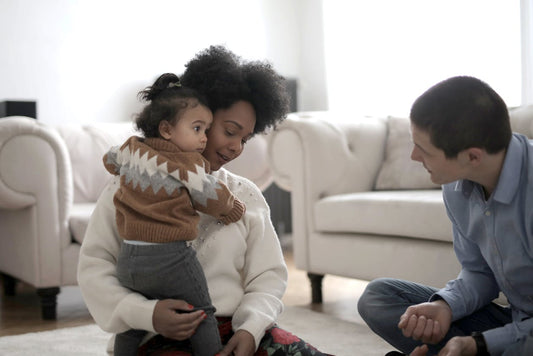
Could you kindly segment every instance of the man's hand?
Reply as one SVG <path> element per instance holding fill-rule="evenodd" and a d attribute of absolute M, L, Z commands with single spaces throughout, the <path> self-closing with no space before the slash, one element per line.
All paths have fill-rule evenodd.
<path fill-rule="evenodd" d="M 454 337 L 448 341 L 443 349 L 441 349 L 437 356 L 475 356 L 477 353 L 477 348 L 474 339 L 468 336 L 466 337 Z M 416 347 L 410 354 L 410 356 L 426 356 L 428 351 L 428 346 L 424 344 L 424 345 Z"/>
<path fill-rule="evenodd" d="M 241 329 L 236 332 L 228 342 L 227 344 L 219 354 L 221 356 L 228 356 L 232 355 L 237 356 L 252 356 L 255 352 L 256 347 L 255 342 L 253 335 L 246 331 Z"/>
<path fill-rule="evenodd" d="M 428 346 L 424 344 L 425 345 L 417 346 L 410 354 L 410 356 L 426 356 L 428 351 Z"/>
<path fill-rule="evenodd" d="M 448 331 L 451 324 L 452 313 L 450 308 L 444 300 L 437 300 L 437 301 L 418 304 L 419 305 L 410 306 L 400 318 L 398 326 L 402 331 L 404 336 L 416 340 L 420 340 L 424 343 L 435 344 L 442 340 Z"/>
<path fill-rule="evenodd" d="M 164 300 L 159 300 L 155 306 L 152 318 L 153 325 L 156 332 L 168 338 L 179 340 L 189 339 L 194 333 L 199 324 L 207 317 L 204 311 L 200 310 L 188 313 L 179 313 L 176 311 L 183 311 L 187 312 L 193 309 L 191 305 L 182 300 L 166 299 Z"/>
<path fill-rule="evenodd" d="M 468 335 L 464 337 L 454 337 L 447 342 L 445 346 L 438 354 L 438 356 L 475 356 L 477 353 L 477 347 L 474 339 Z"/>

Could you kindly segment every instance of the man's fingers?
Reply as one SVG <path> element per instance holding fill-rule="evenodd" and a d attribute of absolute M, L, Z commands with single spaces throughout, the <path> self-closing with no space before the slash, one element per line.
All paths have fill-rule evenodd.
<path fill-rule="evenodd" d="M 428 319 L 426 322 L 425 329 L 424 327 L 423 333 L 421 337 L 421 340 L 426 343 L 431 342 L 432 338 L 433 340 L 434 332 L 434 322 L 432 319 Z"/>
<path fill-rule="evenodd" d="M 438 321 L 435 321 L 433 330 L 434 328 L 433 334 L 431 339 L 431 343 L 435 344 L 441 341 L 444 336 L 445 335 L 440 335 L 442 334 L 442 330 L 441 325 Z"/>
<path fill-rule="evenodd" d="M 418 346 L 411 352 L 410 356 L 423 356 L 427 355 L 428 350 L 428 346 L 424 344 L 425 345 Z"/>
<path fill-rule="evenodd" d="M 407 322 L 409 318 L 407 314 L 405 314 L 405 313 L 401 315 L 400 320 L 398 324 L 398 328 L 403 329 L 407 326 Z"/>
<path fill-rule="evenodd" d="M 426 327 L 427 319 L 426 317 L 422 315 L 417 318 L 417 322 L 415 327 L 413 330 L 412 334 L 412 338 L 415 340 L 420 340 L 422 337 L 424 333 Z"/>
<path fill-rule="evenodd" d="M 404 336 L 407 337 L 412 337 L 414 329 L 416 328 L 418 318 L 416 315 L 412 315 L 407 319 L 405 328 L 402 331 Z"/>

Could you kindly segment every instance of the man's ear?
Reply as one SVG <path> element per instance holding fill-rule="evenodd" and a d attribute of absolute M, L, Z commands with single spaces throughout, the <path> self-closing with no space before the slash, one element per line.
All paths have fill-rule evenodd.
<path fill-rule="evenodd" d="M 171 137 L 171 131 L 172 127 L 170 123 L 166 120 L 162 120 L 159 124 L 159 128 L 158 126 L 160 136 L 167 140 L 169 140 Z"/>
<path fill-rule="evenodd" d="M 485 154 L 485 151 L 479 148 L 470 148 L 465 151 L 467 151 L 467 155 L 468 161 L 471 165 L 475 167 L 480 165 L 482 161 Z"/>

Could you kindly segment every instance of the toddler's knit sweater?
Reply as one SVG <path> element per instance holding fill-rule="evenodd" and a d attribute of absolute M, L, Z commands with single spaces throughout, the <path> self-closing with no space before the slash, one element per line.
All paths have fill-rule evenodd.
<path fill-rule="evenodd" d="M 120 175 L 120 187 L 113 198 L 116 209 L 116 220 L 119 234 L 124 239 L 160 243 L 182 240 L 192 240 L 196 238 L 199 218 L 197 210 L 215 217 L 225 224 L 237 221 L 242 217 L 245 211 L 245 205 L 232 194 L 226 186 L 211 175 L 209 162 L 198 152 L 184 152 L 172 143 L 160 138 L 143 138 L 132 136 L 121 147 L 117 146 L 111 148 L 103 159 L 106 170 L 115 175 Z"/>

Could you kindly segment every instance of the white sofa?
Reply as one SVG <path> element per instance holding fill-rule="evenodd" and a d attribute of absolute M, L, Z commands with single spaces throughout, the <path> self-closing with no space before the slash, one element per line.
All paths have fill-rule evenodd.
<path fill-rule="evenodd" d="M 24 117 L 0 118 L 0 271 L 3 275 L 5 295 L 14 294 L 17 279 L 36 287 L 41 299 L 43 319 L 56 319 L 56 300 L 61 286 L 78 284 L 76 280 L 79 251 L 89 218 L 98 197 L 111 176 L 103 167 L 102 156 L 113 145 L 121 144 L 126 138 L 135 133 L 132 122 L 114 123 L 72 124 L 55 127 L 43 124 L 36 120 Z M 264 136 L 256 136 L 247 144 L 247 148 L 239 158 L 227 165 L 227 168 L 252 180 L 263 190 L 273 181 L 266 156 L 267 145 Z"/>
<path fill-rule="evenodd" d="M 304 112 L 292 114 L 268 136 L 270 165 L 277 185 L 291 192 L 293 240 L 293 248 L 296 267 L 308 272 L 311 281 L 313 302 L 322 302 L 321 282 L 324 275 L 329 274 L 365 280 L 381 277 L 393 277 L 411 280 L 439 287 L 456 276 L 460 268 L 453 251 L 451 225 L 446 214 L 440 188 L 433 184 L 421 164 L 410 160 L 411 145 L 408 119 L 392 117 L 381 118 L 359 117 L 350 114 L 330 112 Z M 533 106 L 510 110 L 513 130 L 533 138 Z"/>

